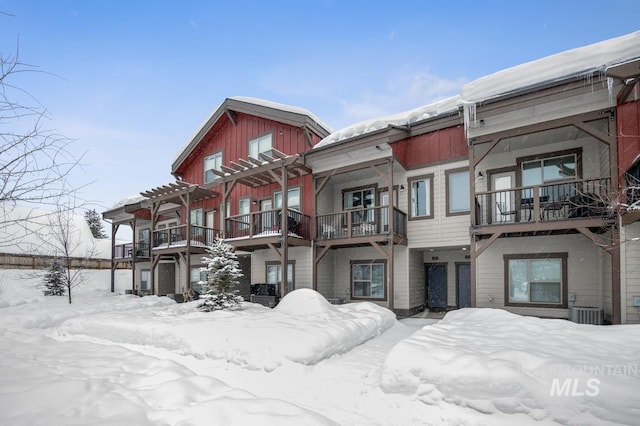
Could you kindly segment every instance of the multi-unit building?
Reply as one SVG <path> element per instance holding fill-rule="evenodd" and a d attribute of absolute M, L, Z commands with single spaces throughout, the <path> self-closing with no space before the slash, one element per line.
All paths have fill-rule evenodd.
<path fill-rule="evenodd" d="M 359 123 L 335 132 L 307 110 L 249 98 L 229 98 L 209 117 L 180 151 L 171 167 L 176 182 L 145 191 L 103 214 L 114 223 L 114 235 L 120 225 L 131 226 L 135 241 L 113 247 L 113 264 L 128 263 L 133 270 L 132 290 L 153 294 L 170 294 L 198 288 L 200 260 L 208 243 L 219 236 L 236 248 L 246 277 L 241 289 L 247 298 L 274 303 L 293 288 L 314 288 L 333 302 L 373 301 L 406 316 L 426 309 L 443 310 L 472 306 L 503 308 L 520 314 L 572 319 L 582 322 L 640 323 L 640 184 L 640 32 L 521 65 L 474 81 L 462 87 L 460 95 L 407 112 Z"/>

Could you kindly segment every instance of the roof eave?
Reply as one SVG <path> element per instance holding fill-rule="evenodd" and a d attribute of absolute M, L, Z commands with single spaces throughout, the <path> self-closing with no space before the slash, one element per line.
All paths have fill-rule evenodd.
<path fill-rule="evenodd" d="M 305 127 L 321 138 L 327 137 L 330 133 L 330 129 L 328 129 L 307 115 L 290 111 L 286 111 L 271 107 L 231 98 L 227 98 L 201 126 L 191 138 L 186 147 L 182 150 L 173 163 L 171 169 L 171 173 L 176 173 L 179 168 L 205 136 L 228 111 L 233 111 L 256 116 L 297 127 Z"/>

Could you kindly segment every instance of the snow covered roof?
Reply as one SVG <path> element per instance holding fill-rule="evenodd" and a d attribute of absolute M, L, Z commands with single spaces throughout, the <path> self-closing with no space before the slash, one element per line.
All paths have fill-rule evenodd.
<path fill-rule="evenodd" d="M 255 98 L 247 97 L 229 97 L 203 122 L 178 152 L 172 164 L 172 172 L 175 172 L 207 133 L 216 123 L 217 121 L 229 111 L 237 111 L 296 126 L 304 126 L 319 136 L 324 137 L 333 131 L 333 129 L 311 112 L 301 107 L 292 106 Z"/>
<path fill-rule="evenodd" d="M 335 132 L 326 137 L 313 147 L 313 149 L 321 148 L 338 142 L 372 133 L 379 130 L 385 129 L 391 126 L 406 126 L 426 119 L 453 112 L 458 110 L 461 101 L 459 96 L 454 96 L 449 98 L 442 100 L 407 111 L 363 121 L 349 126 Z"/>
<path fill-rule="evenodd" d="M 61 247 L 56 243 L 54 235 L 59 234 L 60 228 L 51 224 L 56 222 L 56 212 L 19 206 L 4 206 L 0 210 L 0 252 L 16 254 L 22 254 L 46 256 L 61 256 Z M 111 259 L 111 244 L 110 239 L 95 239 L 83 215 L 77 214 L 71 214 L 70 236 L 69 240 L 72 246 L 71 257 L 88 257 L 98 259 Z"/>
<path fill-rule="evenodd" d="M 145 197 L 140 194 L 136 194 L 124 198 L 118 201 L 113 205 L 112 210 L 118 209 L 128 205 L 135 204 L 143 201 L 147 199 Z"/>
<path fill-rule="evenodd" d="M 608 67 L 640 57 L 640 31 L 582 47 L 569 50 L 533 61 L 515 66 L 478 79 L 463 86 L 460 94 L 465 102 L 477 102 L 529 89 L 538 86 L 550 84 L 572 78 L 583 78 L 588 81 L 595 73 L 603 73 Z"/>

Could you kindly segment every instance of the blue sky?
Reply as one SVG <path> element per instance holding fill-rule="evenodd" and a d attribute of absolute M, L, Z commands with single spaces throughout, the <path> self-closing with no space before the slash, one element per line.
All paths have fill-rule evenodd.
<path fill-rule="evenodd" d="M 454 2 L 406 0 L 385 1 L 283 0 L 259 1 L 58 1 L 0 0 L 0 52 L 13 55 L 19 45 L 20 59 L 46 72 L 21 76 L 16 82 L 48 109 L 48 127 L 75 140 L 73 148 L 86 165 L 74 173 L 72 184 L 92 183 L 82 193 L 100 211 L 111 207 L 119 199 L 171 181 L 170 166 L 178 151 L 206 117 L 228 96 L 250 96 L 307 108 L 337 130 L 361 120 L 410 109 L 456 94 L 462 85 L 477 78 L 531 60 L 639 30 L 636 0 L 603 2 L 577 1 L 460 1 Z"/>

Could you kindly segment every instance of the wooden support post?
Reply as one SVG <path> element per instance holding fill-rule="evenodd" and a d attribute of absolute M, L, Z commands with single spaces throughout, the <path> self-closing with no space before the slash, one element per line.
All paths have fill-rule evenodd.
<path fill-rule="evenodd" d="M 389 202 L 388 203 L 388 225 L 389 231 L 388 235 L 389 277 L 389 289 L 388 293 L 389 297 L 388 305 L 390 310 L 394 311 L 394 293 L 395 295 L 394 286 L 395 281 L 394 278 L 394 231 L 395 227 L 394 220 L 394 208 L 393 185 L 393 169 L 394 161 L 392 157 L 388 165 L 387 177 Z"/>
<path fill-rule="evenodd" d="M 281 169 L 281 174 L 282 200 L 280 224 L 281 234 L 282 239 L 281 244 L 281 268 L 282 272 L 281 295 L 283 298 L 286 294 L 286 290 L 288 281 L 288 179 L 286 166 L 283 162 Z"/>
<path fill-rule="evenodd" d="M 111 247 L 111 293 L 115 292 L 115 248 L 116 234 L 120 224 L 112 224 Z"/>

